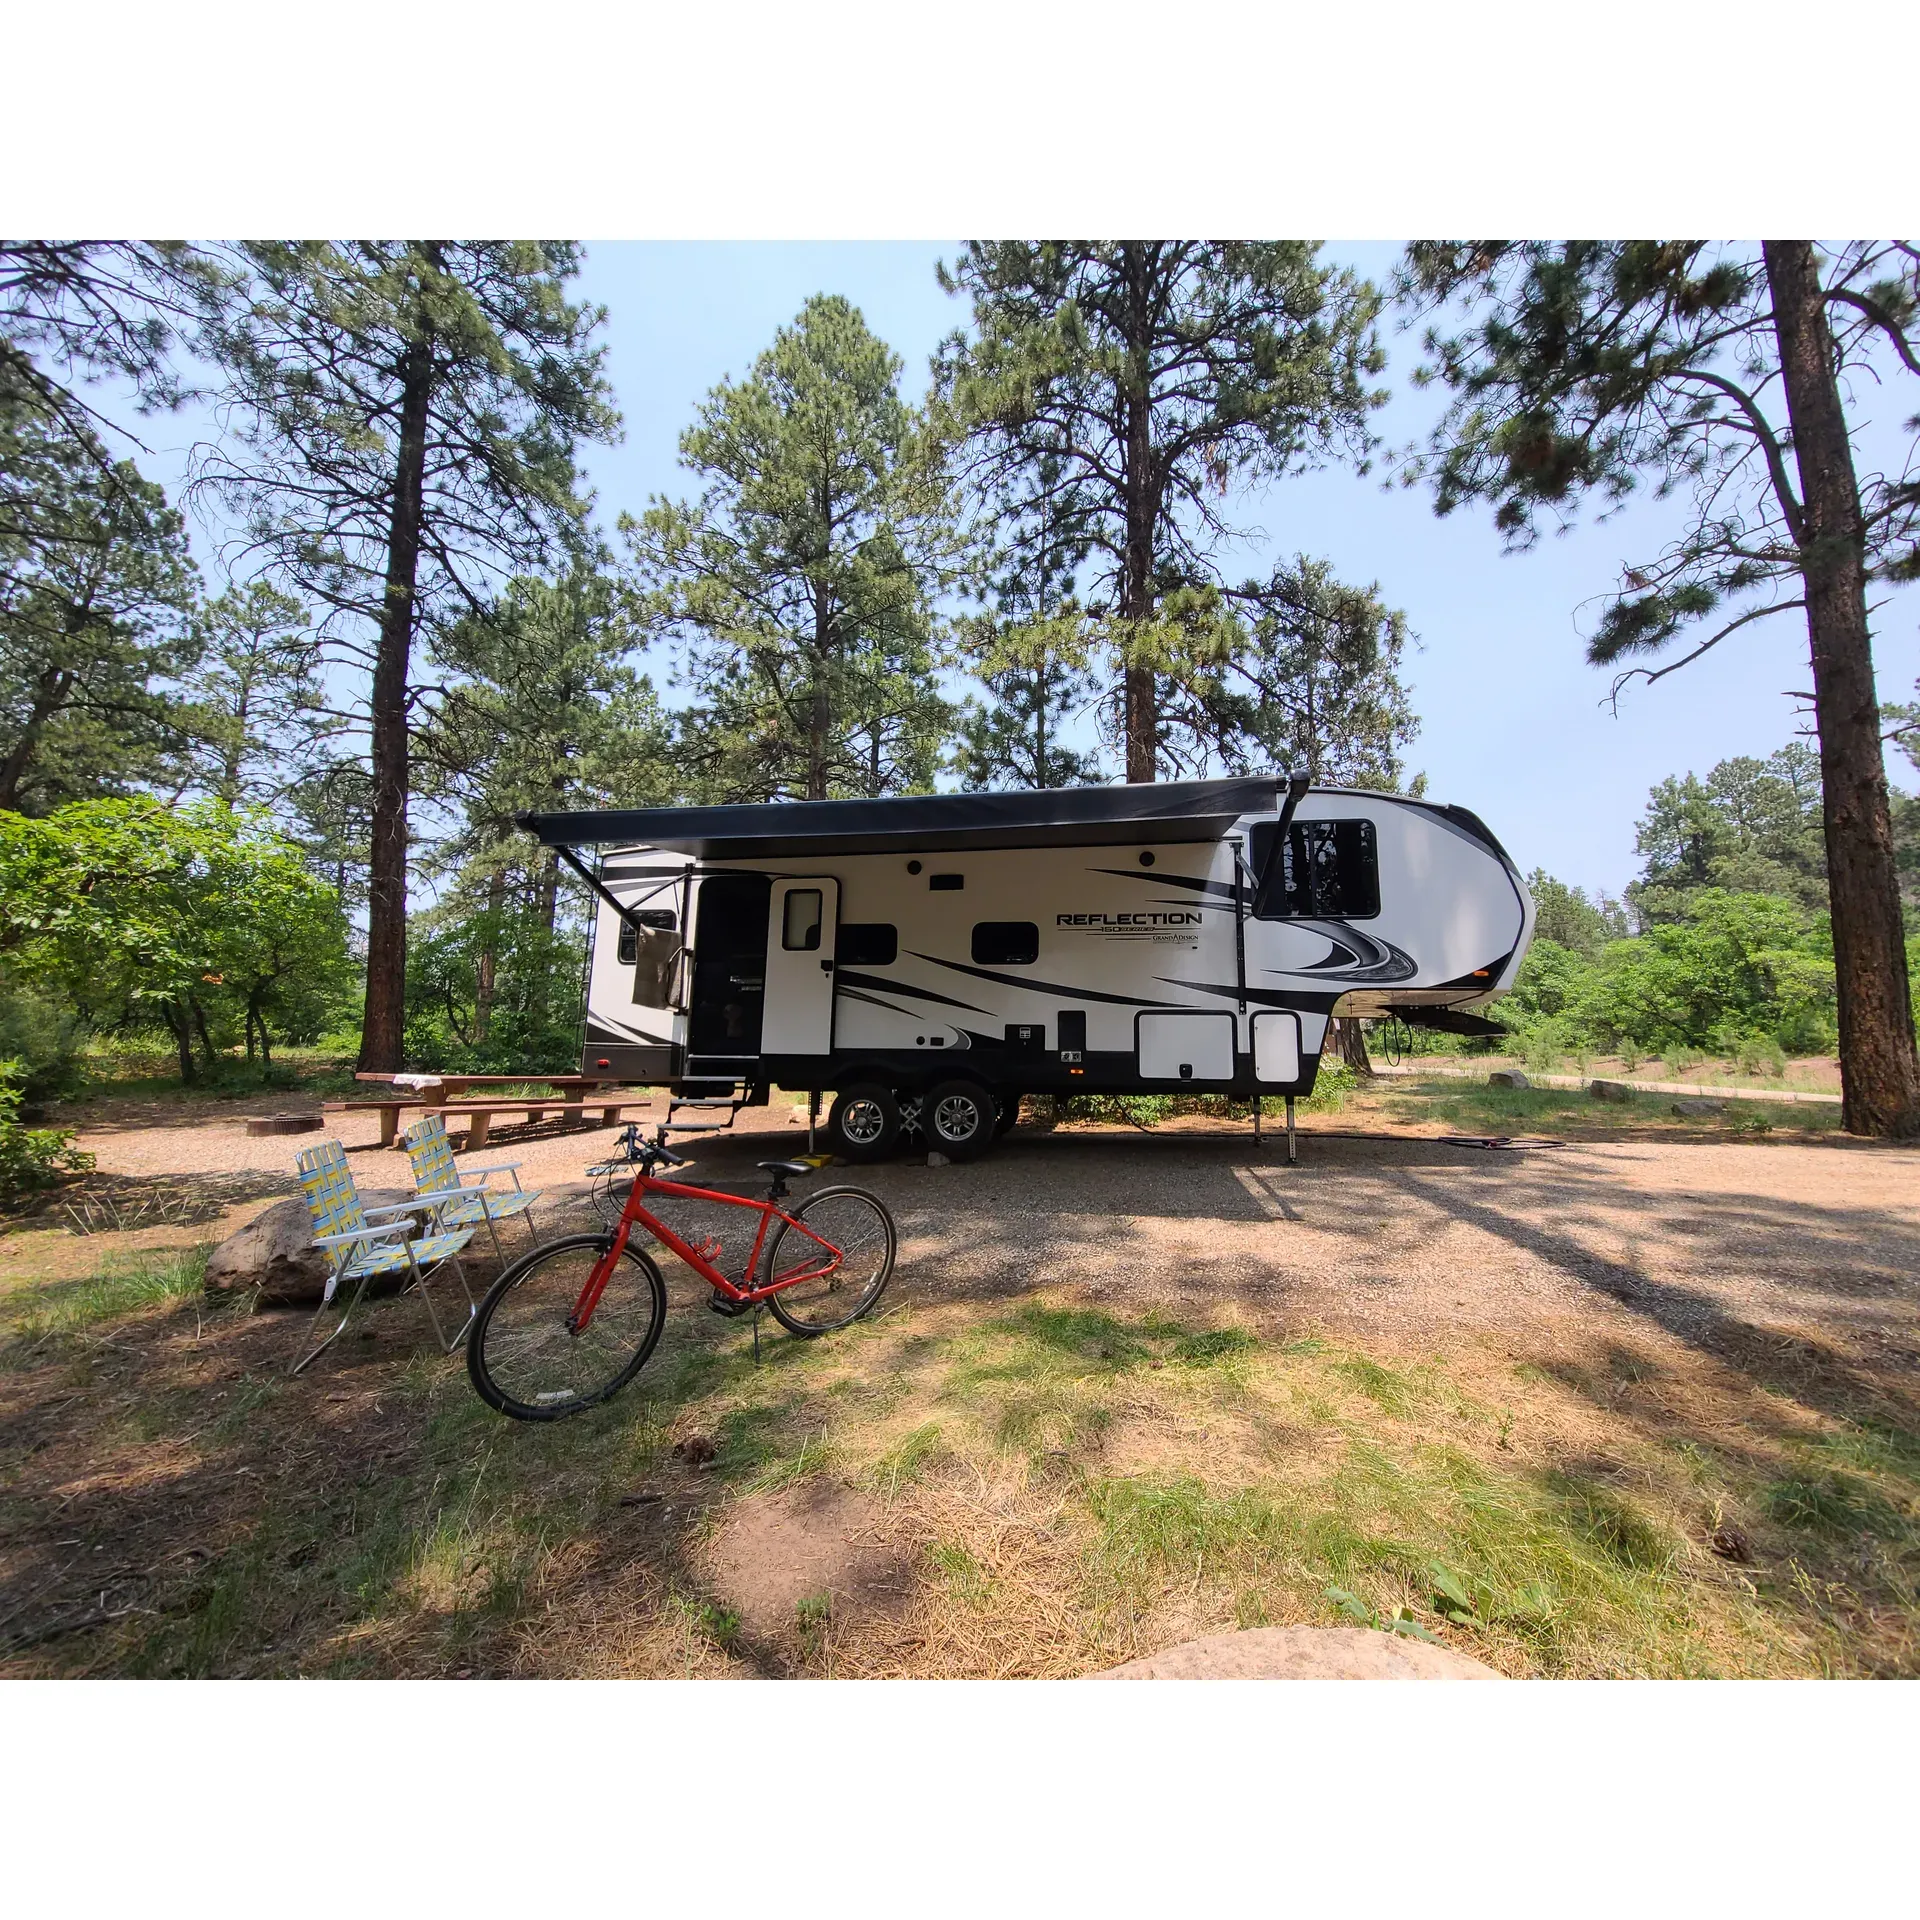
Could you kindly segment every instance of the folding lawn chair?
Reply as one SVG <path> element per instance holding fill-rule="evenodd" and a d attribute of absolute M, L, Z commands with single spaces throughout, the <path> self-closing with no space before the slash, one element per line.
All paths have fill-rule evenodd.
<path fill-rule="evenodd" d="M 498 1260 L 506 1264 L 494 1222 L 522 1216 L 531 1241 L 536 1238 L 530 1210 L 543 1191 L 521 1189 L 517 1162 L 458 1169 L 443 1117 L 437 1114 L 415 1121 L 402 1136 L 410 1161 L 418 1198 L 435 1203 L 437 1223 L 444 1229 L 486 1223 Z M 472 1175 L 483 1183 L 489 1174 L 512 1173 L 515 1187 L 511 1193 L 465 1188 L 463 1180 Z"/>
<path fill-rule="evenodd" d="M 405 1269 L 422 1294 L 440 1351 L 451 1352 L 467 1334 L 476 1306 L 457 1255 L 472 1238 L 472 1229 L 448 1231 L 433 1217 L 438 1205 L 429 1198 L 363 1209 L 342 1144 L 331 1140 L 297 1155 L 298 1174 L 308 1202 L 316 1243 L 327 1250 L 331 1270 L 310 1331 L 316 1330 L 343 1283 L 352 1283 L 337 1326 L 290 1369 L 296 1376 L 342 1333 L 368 1282 L 377 1275 Z M 443 1266 L 451 1265 L 467 1299 L 468 1315 L 451 1339 L 444 1334 L 427 1282 Z M 418 1239 L 406 1238 L 415 1223 L 409 1216 L 425 1213 L 427 1229 Z"/>

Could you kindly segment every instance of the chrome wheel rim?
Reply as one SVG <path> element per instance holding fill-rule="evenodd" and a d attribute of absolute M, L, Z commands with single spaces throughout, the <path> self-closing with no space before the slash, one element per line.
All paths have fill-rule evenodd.
<path fill-rule="evenodd" d="M 953 1094 L 945 1097 L 938 1103 L 934 1118 L 935 1129 L 943 1139 L 954 1142 L 967 1142 L 976 1134 L 982 1123 L 982 1112 L 979 1102 L 969 1095 Z"/>
<path fill-rule="evenodd" d="M 850 1143 L 863 1146 L 871 1144 L 882 1136 L 885 1128 L 885 1114 L 879 1103 L 871 1099 L 858 1099 L 843 1108 L 840 1118 L 840 1129 Z"/>

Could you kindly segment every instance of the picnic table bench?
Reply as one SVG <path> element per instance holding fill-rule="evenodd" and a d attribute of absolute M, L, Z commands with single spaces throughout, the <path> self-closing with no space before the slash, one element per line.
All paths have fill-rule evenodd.
<path fill-rule="evenodd" d="M 359 1072 L 356 1081 L 390 1084 L 400 1081 L 404 1090 L 393 1098 L 325 1101 L 325 1112 L 379 1114 L 381 1147 L 393 1146 L 403 1112 L 417 1112 L 467 1120 L 466 1150 L 485 1146 L 494 1114 L 524 1113 L 529 1123 L 544 1119 L 548 1111 L 559 1107 L 562 1117 L 583 1123 L 589 1103 L 598 1110 L 602 1126 L 617 1124 L 625 1107 L 647 1104 L 647 1098 L 589 1098 L 598 1091 L 619 1089 L 621 1083 L 577 1075 L 468 1075 L 422 1076 Z M 532 1085 L 553 1088 L 553 1092 L 470 1102 L 458 1097 L 471 1088 Z"/>

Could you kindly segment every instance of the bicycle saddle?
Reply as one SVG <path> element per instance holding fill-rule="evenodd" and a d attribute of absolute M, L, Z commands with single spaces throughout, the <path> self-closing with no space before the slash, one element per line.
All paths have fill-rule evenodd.
<path fill-rule="evenodd" d="M 804 1163 L 793 1161 L 772 1160 L 757 1163 L 761 1169 L 776 1174 L 794 1177 L 804 1177 L 815 1171 L 813 1167 Z"/>

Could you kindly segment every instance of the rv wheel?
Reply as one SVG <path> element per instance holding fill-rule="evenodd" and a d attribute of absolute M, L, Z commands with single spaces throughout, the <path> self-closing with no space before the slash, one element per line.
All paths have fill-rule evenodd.
<path fill-rule="evenodd" d="M 833 1152 L 852 1163 L 869 1163 L 883 1158 L 896 1144 L 900 1129 L 900 1114 L 888 1089 L 875 1083 L 857 1083 L 836 1094 L 826 1125 L 828 1142 Z"/>
<path fill-rule="evenodd" d="M 921 1104 L 920 1121 L 928 1146 L 954 1160 L 971 1159 L 986 1151 L 996 1136 L 997 1102 L 987 1090 L 973 1081 L 955 1080 L 938 1084 L 929 1091 Z"/>

